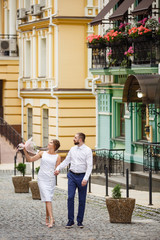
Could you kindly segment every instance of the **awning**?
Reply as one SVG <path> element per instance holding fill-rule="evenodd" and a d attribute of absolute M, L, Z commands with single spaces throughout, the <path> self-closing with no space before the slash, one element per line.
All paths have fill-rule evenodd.
<path fill-rule="evenodd" d="M 116 5 L 119 0 L 110 0 L 109 2 L 99 13 L 91 22 L 91 24 L 90 22 L 91 26 L 95 25 L 102 24 L 102 21 L 105 15 Z"/>
<path fill-rule="evenodd" d="M 125 83 L 124 89 L 123 92 L 123 102 L 128 102 L 126 103 L 133 102 L 141 102 L 144 104 L 155 104 L 157 108 L 158 106 L 160 109 L 160 75 L 156 74 L 158 75 L 129 75 Z M 142 98 L 138 98 L 137 94 L 137 90 L 141 90 L 142 94 Z"/>
<path fill-rule="evenodd" d="M 135 1 L 136 0 L 125 0 L 111 16 L 109 19 L 110 21 L 115 20 L 119 20 L 123 19 L 124 15 L 128 9 Z"/>
<path fill-rule="evenodd" d="M 147 0 L 142 0 L 138 5 L 132 12 L 133 15 L 139 15 L 146 14 L 149 8 L 153 2 L 155 0 L 149 0 L 145 1 Z"/>

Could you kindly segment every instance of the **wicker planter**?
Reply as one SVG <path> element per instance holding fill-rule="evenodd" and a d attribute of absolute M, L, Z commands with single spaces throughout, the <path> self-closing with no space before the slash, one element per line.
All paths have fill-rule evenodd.
<path fill-rule="evenodd" d="M 32 194 L 32 198 L 34 199 L 41 200 L 40 194 L 39 190 L 38 183 L 37 181 L 30 181 L 29 184 L 29 186 L 31 190 Z"/>
<path fill-rule="evenodd" d="M 119 199 L 107 198 L 106 201 L 106 203 L 110 218 L 110 222 L 113 223 L 131 223 L 132 214 L 135 206 L 135 199 L 131 198 L 123 198 Z"/>
<path fill-rule="evenodd" d="M 33 180 L 32 179 L 32 177 L 26 176 L 22 177 L 24 176 L 13 176 L 12 179 L 13 184 L 15 189 L 15 193 L 29 193 L 29 181 Z"/>

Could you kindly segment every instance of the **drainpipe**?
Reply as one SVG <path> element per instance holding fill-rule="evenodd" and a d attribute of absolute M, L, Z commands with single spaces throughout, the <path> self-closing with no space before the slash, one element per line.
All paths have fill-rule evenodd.
<path fill-rule="evenodd" d="M 56 14 L 57 16 L 58 8 L 58 1 L 56 0 L 54 1 L 55 5 L 55 13 L 50 16 L 50 22 L 49 26 L 52 26 L 56 28 L 56 32 L 55 37 L 56 35 L 55 44 L 55 79 L 56 79 L 54 87 L 51 83 L 51 97 L 55 99 L 56 99 L 56 136 L 57 140 L 59 136 L 58 129 L 58 112 L 59 108 L 58 103 L 58 96 L 55 96 L 54 93 L 54 88 L 55 90 L 58 86 L 58 68 L 59 70 L 58 65 L 58 25 L 52 23 L 52 16 L 53 18 Z"/>
<path fill-rule="evenodd" d="M 100 74 L 99 76 L 93 79 L 92 82 L 92 94 L 95 95 L 96 101 L 96 144 L 95 148 L 97 148 L 98 144 L 98 97 L 96 91 L 95 93 L 95 89 L 94 85 L 95 87 L 95 82 L 100 79 Z"/>
<path fill-rule="evenodd" d="M 55 13 L 51 15 L 50 16 L 50 24 L 52 27 L 52 17 L 56 16 L 58 13 L 58 0 L 55 0 L 54 3 L 55 9 Z"/>
<path fill-rule="evenodd" d="M 20 96 L 20 80 L 23 79 L 23 40 L 22 42 L 22 49 L 21 47 L 22 51 L 22 62 L 21 60 L 22 64 L 22 69 L 21 67 L 22 71 L 21 76 L 19 76 L 18 81 L 18 98 L 22 99 L 21 100 L 21 136 L 23 139 L 23 116 L 24 112 L 23 103 L 23 97 Z M 22 32 L 21 34 L 21 39 L 22 37 Z"/>

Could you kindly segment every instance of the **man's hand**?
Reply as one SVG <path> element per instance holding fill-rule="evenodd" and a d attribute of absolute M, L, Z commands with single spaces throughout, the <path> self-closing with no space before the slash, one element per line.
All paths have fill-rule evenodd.
<path fill-rule="evenodd" d="M 54 172 L 54 176 L 55 174 L 56 176 L 61 172 L 59 170 L 55 170 Z"/>
<path fill-rule="evenodd" d="M 87 182 L 86 180 L 82 180 L 81 184 L 82 186 L 86 186 Z"/>

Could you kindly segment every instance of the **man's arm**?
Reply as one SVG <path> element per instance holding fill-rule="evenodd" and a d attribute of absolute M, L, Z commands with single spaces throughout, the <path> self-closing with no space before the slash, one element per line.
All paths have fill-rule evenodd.
<path fill-rule="evenodd" d="M 86 185 L 90 175 L 92 171 L 93 165 L 93 154 L 91 148 L 87 155 L 86 159 L 87 163 L 87 169 L 84 177 L 82 181 L 82 186 L 85 186 Z"/>
<path fill-rule="evenodd" d="M 67 156 L 60 165 L 57 166 L 55 171 L 54 174 L 57 175 L 59 174 L 60 170 L 64 168 L 69 165 L 69 164 L 71 161 L 71 155 L 70 150 Z"/>

